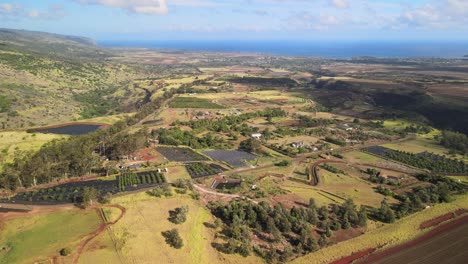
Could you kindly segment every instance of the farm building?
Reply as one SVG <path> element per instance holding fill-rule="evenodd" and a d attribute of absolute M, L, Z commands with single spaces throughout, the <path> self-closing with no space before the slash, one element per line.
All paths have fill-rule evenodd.
<path fill-rule="evenodd" d="M 251 138 L 254 138 L 259 139 L 263 136 L 262 135 L 261 133 L 253 133 L 255 134 L 251 134 Z"/>

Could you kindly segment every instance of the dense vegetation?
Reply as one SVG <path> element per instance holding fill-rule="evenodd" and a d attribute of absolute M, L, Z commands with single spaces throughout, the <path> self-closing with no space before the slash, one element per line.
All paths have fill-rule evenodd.
<path fill-rule="evenodd" d="M 207 133 L 202 136 L 198 136 L 194 131 L 184 131 L 177 127 L 178 128 L 171 128 L 169 129 L 161 128 L 152 132 L 153 136 L 158 138 L 160 144 L 171 145 L 175 146 L 184 145 L 196 149 L 212 148 L 215 149 L 224 149 L 229 147 L 230 145 L 224 138 L 213 133 Z"/>
<path fill-rule="evenodd" d="M 340 205 L 333 205 L 331 209 L 325 206 L 317 208 L 313 199 L 311 199 L 307 208 L 301 207 L 294 207 L 288 210 L 280 203 L 272 207 L 266 201 L 256 204 L 246 201 L 232 201 L 226 205 L 219 203 L 213 203 L 209 205 L 213 214 L 224 222 L 225 226 L 223 232 L 227 237 L 226 243 L 214 245 L 218 250 L 229 254 L 236 253 L 246 256 L 254 252 L 269 262 L 274 263 L 280 261 L 285 262 L 296 256 L 315 251 L 329 243 L 329 238 L 334 230 L 345 229 L 367 225 L 367 214 L 365 208 L 358 209 L 351 199 Z M 269 243 L 269 247 L 255 243 L 252 239 L 254 235 L 260 239 Z M 318 231 L 313 231 L 315 226 Z M 320 238 L 316 239 L 317 234 Z"/>
<path fill-rule="evenodd" d="M 425 152 L 425 153 L 414 154 L 412 153 L 402 151 L 398 151 L 388 151 L 384 154 L 391 159 L 397 161 L 419 168 L 424 169 L 428 169 L 434 172 L 451 173 L 468 173 L 468 167 L 463 161 L 459 161 L 451 159 L 435 154 Z"/>
<path fill-rule="evenodd" d="M 111 94 L 116 91 L 116 88 L 108 88 L 104 89 L 92 90 L 86 93 L 76 94 L 74 97 L 75 100 L 84 104 L 85 106 L 84 110 L 79 114 L 84 118 L 89 118 L 106 115 L 111 109 L 116 108 L 116 104 L 111 100 L 107 96 Z"/>
<path fill-rule="evenodd" d="M 448 131 L 443 131 L 442 134 L 441 144 L 445 147 L 451 150 L 456 150 L 454 151 L 459 152 L 462 154 L 467 154 L 468 152 L 468 137 L 464 134 L 456 132 Z"/>
<path fill-rule="evenodd" d="M 249 126 L 243 122 L 253 118 L 262 117 L 269 119 L 276 117 L 282 117 L 287 115 L 287 112 L 286 112 L 280 108 L 265 108 L 267 109 L 254 112 L 246 113 L 238 115 L 228 116 L 218 119 L 211 119 L 193 120 L 186 122 L 174 122 L 173 126 L 174 125 L 188 125 L 193 129 L 197 131 L 207 131 L 220 132 L 227 133 L 238 132 L 245 136 L 250 136 L 250 134 L 258 132 L 258 128 Z"/>
<path fill-rule="evenodd" d="M 456 182 L 449 178 L 441 176 L 432 176 L 424 174 L 421 174 L 416 177 L 421 181 L 431 183 L 429 186 L 422 186 L 413 188 L 411 192 L 409 192 L 404 195 L 398 195 L 394 196 L 400 201 L 395 207 L 396 216 L 401 217 L 424 209 L 428 204 L 448 202 L 452 201 L 452 194 L 457 193 L 463 193 L 467 190 L 464 184 Z"/>

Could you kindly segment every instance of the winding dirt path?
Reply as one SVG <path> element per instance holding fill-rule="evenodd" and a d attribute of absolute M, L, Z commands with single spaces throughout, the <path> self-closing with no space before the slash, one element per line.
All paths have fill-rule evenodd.
<path fill-rule="evenodd" d="M 74 264 L 78 263 L 78 261 L 84 250 L 86 246 L 87 245 L 95 238 L 107 229 L 107 227 L 115 224 L 126 214 L 126 210 L 127 209 L 122 206 L 118 205 L 104 205 L 99 207 L 95 207 L 94 209 L 98 215 L 101 221 L 101 223 L 97 230 L 89 234 L 87 238 L 80 243 L 77 249 L 77 251 L 73 261 Z M 103 215 L 102 216 L 101 209 L 104 207 L 111 208 L 115 208 L 120 209 L 121 213 L 117 219 L 111 222 L 107 222 Z"/>

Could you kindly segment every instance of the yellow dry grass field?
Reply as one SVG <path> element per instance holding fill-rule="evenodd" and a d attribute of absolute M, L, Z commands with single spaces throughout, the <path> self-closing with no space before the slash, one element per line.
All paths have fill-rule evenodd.
<path fill-rule="evenodd" d="M 305 201 L 309 201 L 309 199 L 313 197 L 318 206 L 328 205 L 335 203 L 341 203 L 345 201 L 338 198 L 330 195 L 313 186 L 292 181 L 287 181 L 282 185 L 282 189 L 284 189 L 300 197 Z"/>
<path fill-rule="evenodd" d="M 330 246 L 292 261 L 292 263 L 298 264 L 307 263 L 329 263 L 357 252 L 367 249 L 385 245 L 385 249 L 400 244 L 415 238 L 427 231 L 420 232 L 419 228 L 420 224 L 441 215 L 461 209 L 468 209 L 468 194 L 462 196 L 458 196 L 456 200 L 450 203 L 438 204 L 432 207 L 406 217 L 392 224 L 385 224 L 381 227 L 370 231 L 358 237 Z"/>
<path fill-rule="evenodd" d="M 387 161 L 376 156 L 368 154 L 363 152 L 357 151 L 350 151 L 352 152 L 347 152 L 342 155 L 348 160 L 353 163 L 359 162 L 370 163 L 382 163 Z"/>
<path fill-rule="evenodd" d="M 202 206 L 199 202 L 192 199 L 187 196 L 178 195 L 167 198 L 157 198 L 151 197 L 144 193 L 126 196 L 113 199 L 112 203 L 117 203 L 123 206 L 127 209 L 126 215 L 115 225 L 111 227 L 116 239 L 122 243 L 121 253 L 126 262 L 131 263 L 244 263 L 258 263 L 259 259 L 253 256 L 246 258 L 236 255 L 225 255 L 218 252 L 211 246 L 214 236 L 214 231 L 204 225 L 205 222 L 212 223 L 213 219 L 209 211 Z M 173 248 L 166 244 L 161 232 L 168 230 L 173 228 L 177 228 L 183 240 L 184 246 L 180 249 Z M 178 225 L 172 223 L 168 221 L 169 211 L 186 204 L 189 208 L 187 216 L 187 221 Z"/>
<path fill-rule="evenodd" d="M 320 181 L 317 187 L 346 199 L 349 198 L 353 199 L 355 203 L 369 205 L 376 207 L 380 206 L 381 201 L 385 198 L 384 196 L 375 192 L 372 184 L 356 176 L 360 172 L 356 172 L 354 168 L 346 168 L 346 166 L 342 166 L 335 164 L 331 164 L 332 166 L 345 171 L 348 174 L 338 174 L 329 172 L 322 168 L 318 172 Z"/>
<path fill-rule="evenodd" d="M 51 134 L 35 133 L 28 133 L 24 131 L 2 131 L 0 134 L 0 171 L 1 169 L 1 164 L 7 163 L 12 161 L 16 152 L 25 151 L 35 151 L 39 149 L 46 143 L 54 139 L 58 139 L 67 137 L 67 136 Z"/>

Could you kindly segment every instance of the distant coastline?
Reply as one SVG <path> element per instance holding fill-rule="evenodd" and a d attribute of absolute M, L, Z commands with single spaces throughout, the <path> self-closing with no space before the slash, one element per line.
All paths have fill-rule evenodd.
<path fill-rule="evenodd" d="M 220 52 L 230 52 L 253 53 L 290 56 L 311 56 L 329 58 L 345 59 L 354 57 L 365 56 L 385 58 L 462 58 L 468 54 L 468 42 L 412 42 L 406 41 L 402 42 L 390 41 L 389 42 L 379 41 L 346 42 L 346 41 L 337 42 L 325 41 L 237 41 L 219 40 L 197 41 L 191 40 L 179 41 L 98 41 L 99 45 L 107 47 L 128 47 L 151 48 L 169 49 L 193 51 Z"/>

